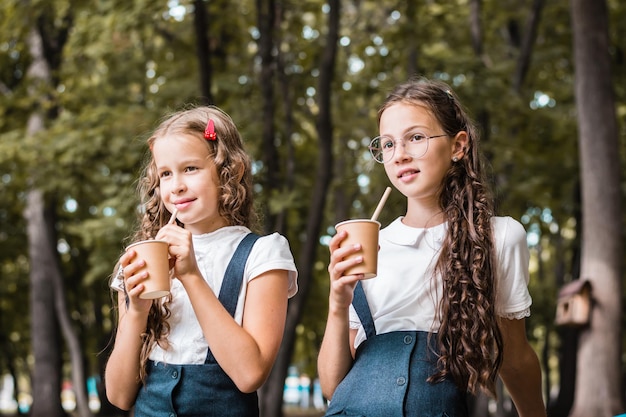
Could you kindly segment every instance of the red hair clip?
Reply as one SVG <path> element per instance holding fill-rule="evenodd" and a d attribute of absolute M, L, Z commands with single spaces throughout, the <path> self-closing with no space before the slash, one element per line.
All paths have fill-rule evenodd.
<path fill-rule="evenodd" d="M 215 131 L 213 119 L 209 119 L 207 126 L 204 132 L 204 135 L 205 139 L 212 141 L 216 141 L 217 139 L 217 135 Z"/>

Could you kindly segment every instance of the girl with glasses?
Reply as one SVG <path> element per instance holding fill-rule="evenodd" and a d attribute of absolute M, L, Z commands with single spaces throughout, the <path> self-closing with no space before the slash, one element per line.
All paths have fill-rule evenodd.
<path fill-rule="evenodd" d="M 347 232 L 338 232 L 330 242 L 330 292 L 327 325 L 318 360 L 318 369 L 324 394 L 330 401 L 326 416 L 469 416 L 468 399 L 481 391 L 496 396 L 496 379 L 501 376 L 521 417 L 545 415 L 538 358 L 526 339 L 525 318 L 530 315 L 531 298 L 527 289 L 529 253 L 523 226 L 513 218 L 495 216 L 492 199 L 482 172 L 477 129 L 447 84 L 425 79 L 416 79 L 396 86 L 377 113 L 380 135 L 369 145 L 373 158 L 382 164 L 391 184 L 407 198 L 407 211 L 381 231 L 377 278 L 366 279 L 361 275 L 345 275 L 344 271 L 363 260 L 346 258 L 360 250 L 360 246 L 338 248 Z"/>

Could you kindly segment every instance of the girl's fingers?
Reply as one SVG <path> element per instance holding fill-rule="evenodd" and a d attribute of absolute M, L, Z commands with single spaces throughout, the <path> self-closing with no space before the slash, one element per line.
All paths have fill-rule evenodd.
<path fill-rule="evenodd" d="M 175 224 L 169 224 L 164 226 L 160 229 L 155 237 L 156 240 L 164 240 L 171 244 L 173 242 L 181 239 L 185 239 L 189 232 L 185 229 Z"/>
<path fill-rule="evenodd" d="M 119 260 L 119 264 L 124 268 L 125 267 L 129 264 L 131 260 L 136 254 L 135 250 L 130 249 L 123 254 L 122 255 Z"/>
<path fill-rule="evenodd" d="M 340 277 L 345 276 L 345 271 L 350 268 L 363 262 L 363 256 L 358 256 L 348 259 L 342 260 L 338 262 L 334 262 L 329 265 L 329 272 L 336 277 L 335 279 Z"/>
<path fill-rule="evenodd" d="M 338 249 L 340 245 L 341 241 L 342 241 L 347 237 L 347 233 L 344 229 L 332 237 L 329 243 L 329 249 L 331 253 Z"/>
<path fill-rule="evenodd" d="M 361 250 L 361 244 L 356 244 L 334 250 L 331 254 L 331 257 L 328 269 L 332 279 L 336 279 L 344 275 L 344 272 L 349 268 L 363 262 L 363 256 L 360 255 L 356 256 L 350 256 Z"/>
<path fill-rule="evenodd" d="M 145 261 L 142 259 L 133 259 L 133 261 L 125 264 L 121 263 L 123 266 L 123 270 L 124 276 L 126 279 L 138 273 L 145 265 Z"/>

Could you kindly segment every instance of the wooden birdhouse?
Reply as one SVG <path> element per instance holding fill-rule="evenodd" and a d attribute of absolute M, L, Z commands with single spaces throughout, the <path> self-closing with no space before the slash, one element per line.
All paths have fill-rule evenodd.
<path fill-rule="evenodd" d="M 589 325 L 592 301 L 591 296 L 591 283 L 586 280 L 579 279 L 571 282 L 562 287 L 558 294 L 557 307 L 555 323 L 559 326 L 568 326 L 579 327 Z"/>

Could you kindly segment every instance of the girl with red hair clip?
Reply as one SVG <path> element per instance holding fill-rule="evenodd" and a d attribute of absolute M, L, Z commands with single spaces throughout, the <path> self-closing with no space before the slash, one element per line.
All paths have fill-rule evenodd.
<path fill-rule="evenodd" d="M 254 221 L 251 164 L 236 126 L 228 115 L 216 107 L 199 107 L 178 112 L 165 119 L 148 140 L 150 155 L 139 183 L 142 211 L 138 229 L 131 240 L 159 239 L 168 242 L 172 280 L 170 295 L 154 300 L 140 298 L 148 275 L 140 270 L 146 264 L 131 247 L 119 258 L 119 267 L 111 285 L 117 292 L 119 315 L 115 343 L 105 371 L 106 394 L 111 403 L 123 410 L 134 409 L 134 417 L 205 416 L 259 416 L 257 392 L 269 375 L 280 347 L 286 319 L 287 300 L 297 292 L 297 272 L 287 239 L 277 233 L 261 237 L 251 232 Z M 168 222 L 175 212 L 176 222 Z"/>

